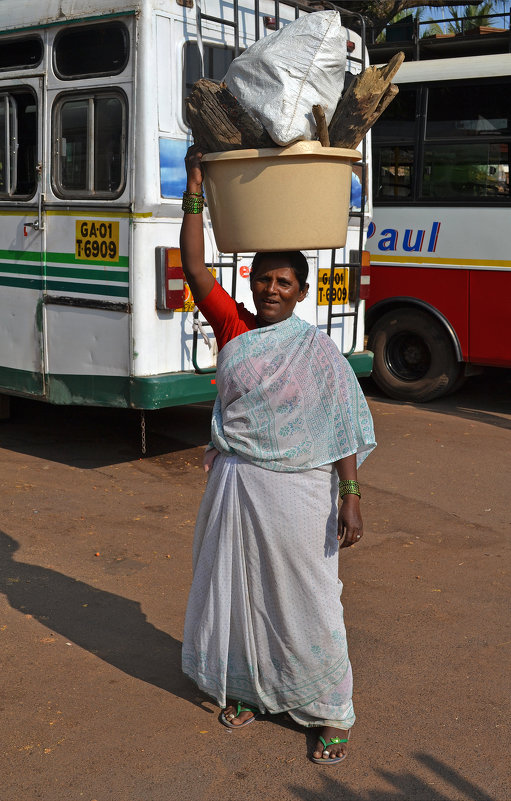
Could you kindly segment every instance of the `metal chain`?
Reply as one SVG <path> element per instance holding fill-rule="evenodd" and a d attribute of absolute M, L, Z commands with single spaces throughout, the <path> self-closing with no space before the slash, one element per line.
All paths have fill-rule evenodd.
<path fill-rule="evenodd" d="M 141 408 L 140 424 L 141 422 L 141 451 L 143 456 L 145 456 L 147 448 L 146 447 L 146 429 L 145 410 Z"/>

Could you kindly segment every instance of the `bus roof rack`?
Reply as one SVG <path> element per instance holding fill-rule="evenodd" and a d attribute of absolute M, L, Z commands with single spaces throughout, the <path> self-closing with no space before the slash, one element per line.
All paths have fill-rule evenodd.
<path fill-rule="evenodd" d="M 386 41 L 370 42 L 371 28 L 367 27 L 367 44 L 371 63 L 386 63 L 397 51 L 404 51 L 406 60 L 420 60 L 496 54 L 511 52 L 511 12 L 498 14 L 488 15 L 484 18 L 489 24 L 481 25 L 477 23 L 477 17 L 438 20 L 439 27 L 445 32 L 428 34 L 426 26 L 431 26 L 431 22 L 420 21 L 410 15 L 404 20 L 386 27 Z M 455 27 L 461 27 L 461 32 L 452 32 Z"/>

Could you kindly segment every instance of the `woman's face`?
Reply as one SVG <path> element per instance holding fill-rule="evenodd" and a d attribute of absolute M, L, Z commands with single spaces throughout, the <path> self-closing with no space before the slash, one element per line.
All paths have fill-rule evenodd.
<path fill-rule="evenodd" d="M 282 257 L 270 257 L 261 259 L 251 279 L 251 288 L 259 322 L 265 325 L 281 322 L 291 316 L 297 303 L 302 301 L 307 295 L 308 283 L 302 291 L 294 271 L 288 260 Z"/>

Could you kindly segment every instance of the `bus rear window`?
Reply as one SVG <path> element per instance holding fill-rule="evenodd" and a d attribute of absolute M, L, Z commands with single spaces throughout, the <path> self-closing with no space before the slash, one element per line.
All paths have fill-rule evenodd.
<path fill-rule="evenodd" d="M 114 198 L 122 194 L 125 184 L 127 128 L 127 109 L 124 95 L 119 92 L 98 92 L 88 94 L 71 94 L 61 97 L 54 109 L 54 184 L 56 192 L 62 197 L 95 197 Z"/>
<path fill-rule="evenodd" d="M 43 55 L 43 45 L 40 37 L 23 37 L 25 38 L 8 39 L 0 42 L 0 70 L 23 69 L 29 69 L 35 67 L 41 62 Z"/>
<path fill-rule="evenodd" d="M 110 22 L 73 28 L 60 32 L 56 38 L 54 48 L 54 56 L 55 72 L 60 78 L 69 80 L 81 77 L 92 76 L 115 75 L 123 71 L 127 63 L 129 55 L 129 39 L 127 29 L 121 22 Z"/>

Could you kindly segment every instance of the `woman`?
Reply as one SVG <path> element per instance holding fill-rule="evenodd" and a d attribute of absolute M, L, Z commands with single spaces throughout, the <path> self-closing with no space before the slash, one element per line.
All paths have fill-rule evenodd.
<path fill-rule="evenodd" d="M 338 576 L 338 545 L 349 548 L 363 536 L 357 466 L 375 445 L 370 413 L 350 366 L 327 335 L 293 315 L 295 306 L 307 296 L 307 262 L 302 253 L 258 253 L 254 259 L 250 279 L 256 315 L 234 302 L 218 284 L 204 264 L 201 154 L 193 147 L 187 155 L 187 190 L 184 195 L 181 246 L 183 269 L 197 305 L 213 327 L 218 344 L 217 385 L 219 394 L 212 417 L 212 448 L 206 456 L 205 468 L 212 467 L 196 524 L 193 559 L 194 576 L 187 609 L 183 649 L 183 670 L 222 707 L 221 721 L 233 730 L 252 723 L 259 712 L 286 712 L 301 725 L 322 728 L 312 758 L 317 763 L 336 764 L 346 757 L 349 732 L 354 722 L 351 667 L 348 656 Z M 337 513 L 339 491 L 343 500 Z"/>

